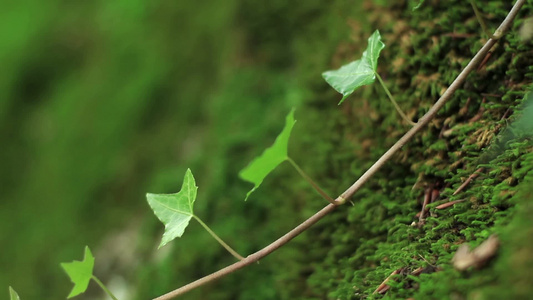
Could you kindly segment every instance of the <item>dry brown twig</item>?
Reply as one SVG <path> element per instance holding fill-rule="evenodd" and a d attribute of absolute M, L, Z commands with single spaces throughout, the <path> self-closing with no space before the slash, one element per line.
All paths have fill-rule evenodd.
<path fill-rule="evenodd" d="M 471 181 L 479 176 L 484 170 L 484 168 L 482 167 L 478 169 L 475 172 L 469 176 L 461 186 L 456 189 L 456 191 L 451 195 L 455 196 L 456 195 L 464 189 Z"/>
<path fill-rule="evenodd" d="M 425 192 L 424 199 L 423 203 L 422 208 L 419 214 L 419 224 L 421 224 L 423 223 L 425 218 L 426 206 L 430 203 L 431 197 L 431 189 L 427 189 Z"/>
<path fill-rule="evenodd" d="M 464 199 L 459 199 L 461 200 L 456 200 L 447 202 L 439 205 L 434 208 L 437 209 L 444 209 L 449 207 L 452 206 L 457 203 L 463 202 L 466 200 Z"/>
<path fill-rule="evenodd" d="M 374 176 L 381 167 L 391 159 L 393 155 L 397 152 L 432 120 L 438 112 L 466 80 L 467 76 L 480 64 L 490 50 L 503 35 L 511 26 L 514 19 L 525 2 L 525 0 L 518 0 L 493 35 L 478 52 L 447 89 L 440 98 L 418 122 L 387 151 L 351 186 L 343 193 L 335 199 L 335 204 L 329 204 L 299 225 L 275 241 L 262 249 L 248 256 L 244 259 L 197 280 L 161 296 L 154 299 L 157 300 L 165 300 L 172 299 L 201 286 L 238 270 L 256 262 L 284 245 L 307 229 L 334 210 L 338 206 L 343 204 L 357 192 L 370 178 Z"/>
<path fill-rule="evenodd" d="M 391 278 L 393 276 L 398 274 L 403 271 L 404 268 L 399 268 L 391 273 L 378 287 L 373 293 L 374 294 L 378 293 L 382 294 L 386 292 L 389 288 L 390 290 L 390 286 L 387 285 L 387 283 Z"/>

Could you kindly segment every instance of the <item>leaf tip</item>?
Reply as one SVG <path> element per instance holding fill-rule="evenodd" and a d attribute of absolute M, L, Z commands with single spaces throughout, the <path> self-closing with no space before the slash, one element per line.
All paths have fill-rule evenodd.
<path fill-rule="evenodd" d="M 91 256 L 92 258 L 92 253 L 89 247 L 88 246 L 87 244 L 85 247 L 85 256 L 87 257 L 88 254 L 90 258 Z"/>
<path fill-rule="evenodd" d="M 159 250 L 160 249 L 166 245 L 168 243 L 166 242 L 165 242 L 162 240 L 159 245 L 157 249 Z"/>
<path fill-rule="evenodd" d="M 16 291 L 10 286 L 9 287 L 10 300 L 20 300 L 20 298 Z"/>
<path fill-rule="evenodd" d="M 247 193 L 244 201 L 247 201 L 249 197 L 258 187 L 257 185 L 255 186 Z"/>
<path fill-rule="evenodd" d="M 350 94 L 344 94 L 343 97 L 338 104 L 339 105 L 341 105 L 345 100 L 346 99 L 348 98 Z"/>
<path fill-rule="evenodd" d="M 85 246 L 85 251 L 83 260 L 79 261 L 74 261 L 67 263 L 60 263 L 61 266 L 67 274 L 74 286 L 67 298 L 71 298 L 85 292 L 93 275 L 92 274 L 94 266 L 94 258 L 88 246 Z"/>

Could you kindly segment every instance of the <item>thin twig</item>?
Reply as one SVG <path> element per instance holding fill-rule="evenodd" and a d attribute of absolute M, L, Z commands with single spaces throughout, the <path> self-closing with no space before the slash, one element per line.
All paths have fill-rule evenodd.
<path fill-rule="evenodd" d="M 369 179 L 400 149 L 418 132 L 430 122 L 430 121 L 451 97 L 456 90 L 464 83 L 467 77 L 476 67 L 496 42 L 510 27 L 518 12 L 525 2 L 525 0 L 518 0 L 515 4 L 505 19 L 496 31 L 492 38 L 482 47 L 470 62 L 431 109 L 421 118 L 417 124 L 413 127 L 399 140 L 366 172 L 350 187 L 340 196 L 334 201 L 337 205 L 329 204 L 305 221 L 269 245 L 242 260 L 204 277 L 161 296 L 154 300 L 168 300 L 236 271 L 261 259 L 279 248 L 307 229 L 334 210 L 339 205 L 344 203 Z"/>
<path fill-rule="evenodd" d="M 483 69 L 483 68 L 491 57 L 493 52 L 491 51 L 490 51 L 479 65 L 477 68 L 477 71 L 479 71 Z"/>
<path fill-rule="evenodd" d="M 463 33 L 456 33 L 452 32 L 452 33 L 443 34 L 443 36 L 445 36 L 455 38 L 467 38 L 475 36 L 475 34 Z"/>
<path fill-rule="evenodd" d="M 447 202 L 439 205 L 434 208 L 436 209 L 444 209 L 454 205 L 455 204 L 466 201 L 466 199 L 459 199 L 461 200 L 456 200 Z"/>
<path fill-rule="evenodd" d="M 428 188 L 425 192 L 424 199 L 423 203 L 422 208 L 419 215 L 419 224 L 423 224 L 425 217 L 426 207 L 430 202 L 432 194 L 432 188 Z"/>
<path fill-rule="evenodd" d="M 318 192 L 324 199 L 333 204 L 335 204 L 335 200 L 333 199 L 318 186 L 299 166 L 289 157 L 287 159 L 300 175 Z"/>
<path fill-rule="evenodd" d="M 464 183 L 456 189 L 456 191 L 451 195 L 455 196 L 456 195 L 464 189 L 471 181 L 479 176 L 484 170 L 484 168 L 482 167 L 478 169 L 466 179 Z"/>
<path fill-rule="evenodd" d="M 385 292 L 390 288 L 387 284 L 387 283 L 391 278 L 391 277 L 400 273 L 404 268 L 399 268 L 391 273 L 378 287 L 372 294 L 380 293 L 381 294 Z"/>

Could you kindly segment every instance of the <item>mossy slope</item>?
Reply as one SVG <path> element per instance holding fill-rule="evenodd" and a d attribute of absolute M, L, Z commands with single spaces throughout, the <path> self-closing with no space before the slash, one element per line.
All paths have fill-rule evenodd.
<path fill-rule="evenodd" d="M 533 292 L 522 284 L 530 272 L 531 256 L 524 255 L 520 266 L 513 262 L 514 251 L 524 252 L 529 247 L 525 241 L 515 239 L 508 226 L 526 226 L 517 235 L 531 231 L 526 222 L 515 214 L 524 203 L 525 193 L 514 194 L 532 185 L 524 178 L 532 174 L 530 138 L 519 135 L 496 136 L 514 117 L 508 118 L 521 102 L 532 75 L 530 67 L 532 60 L 530 43 L 520 42 L 516 32 L 523 17 L 519 17 L 512 30 L 498 45 L 485 65 L 475 72 L 423 133 L 407 145 L 354 197 L 354 207 L 345 207 L 313 229 L 307 249 L 313 249 L 313 258 L 323 257 L 322 261 L 306 261 L 313 266 L 306 284 L 316 298 L 347 299 L 382 298 L 373 292 L 393 271 L 403 268 L 384 297 L 398 299 L 467 298 L 492 294 L 483 292 L 490 285 L 498 284 L 500 299 L 528 295 Z M 413 12 L 403 3 L 386 7 L 370 4 L 366 7 L 374 28 L 380 28 L 386 44 L 379 70 L 401 105 L 412 118 L 420 117 L 434 102 L 485 41 L 470 6 L 460 1 L 427 1 L 420 10 Z M 369 88 L 348 100 L 342 119 L 337 121 L 342 137 L 328 140 L 337 146 L 328 155 L 328 164 L 332 170 L 322 176 L 344 179 L 340 186 L 346 186 L 366 170 L 406 129 L 382 92 Z M 474 246 L 479 244 L 493 232 L 502 236 L 502 250 L 494 264 L 485 269 L 460 273 L 452 268 L 451 259 L 459 244 L 467 242 Z M 504 18 L 511 4 L 492 2 L 482 8 L 492 29 Z M 415 225 L 426 189 L 434 190 L 439 195 L 437 203 L 431 205 L 424 226 Z M 480 176 L 457 195 L 451 195 L 479 167 L 485 168 Z M 440 271 L 418 276 L 409 275 L 415 268 L 437 266 Z M 459 199 L 466 200 L 446 209 L 434 209 L 439 204 Z M 503 280 L 518 289 L 503 288 L 502 278 L 509 278 L 506 274 L 512 274 L 516 281 Z M 532 6 L 526 4 L 519 16 L 530 15 Z M 356 57 L 341 53 L 341 62 Z M 354 36 L 368 35 L 370 31 L 354 31 Z M 351 152 L 353 157 L 340 153 Z"/>

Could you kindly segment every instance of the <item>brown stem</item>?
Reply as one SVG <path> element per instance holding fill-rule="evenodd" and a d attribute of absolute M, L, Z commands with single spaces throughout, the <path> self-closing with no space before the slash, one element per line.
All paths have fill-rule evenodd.
<path fill-rule="evenodd" d="M 390 288 L 387 284 L 387 283 L 391 278 L 391 277 L 400 273 L 404 268 L 399 268 L 391 273 L 378 287 L 372 294 L 380 293 L 380 294 L 384 293 Z"/>
<path fill-rule="evenodd" d="M 519 10 L 525 2 L 525 0 L 518 0 L 515 4 L 505 19 L 496 31 L 492 38 L 483 46 L 441 97 L 427 113 L 399 140 L 366 172 L 350 187 L 334 201 L 339 205 L 344 203 L 371 177 L 402 147 L 435 116 L 439 109 L 443 107 L 457 89 L 465 82 L 466 78 L 478 65 L 496 42 L 510 27 Z M 276 250 L 310 227 L 335 209 L 338 205 L 329 204 L 321 210 L 277 240 L 260 250 L 242 260 L 166 294 L 154 299 L 157 300 L 166 300 L 171 299 L 240 269 L 255 262 Z"/>
<path fill-rule="evenodd" d="M 421 211 L 420 210 L 419 220 L 419 224 L 422 225 L 424 221 L 425 217 L 426 208 L 429 203 L 430 203 L 432 191 L 432 188 L 427 188 L 425 192 L 424 199 Z"/>
<path fill-rule="evenodd" d="M 155 300 L 166 300 L 171 299 L 203 285 L 233 272 L 251 264 L 266 256 L 285 244 L 304 231 L 335 209 L 337 206 L 329 203 L 327 206 L 280 238 L 269 245 L 240 261 L 226 267 L 216 272 L 199 279 L 173 291 L 154 299 Z"/>

